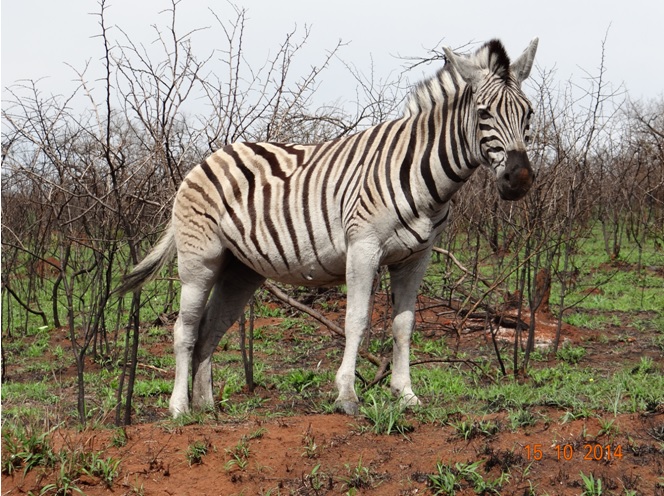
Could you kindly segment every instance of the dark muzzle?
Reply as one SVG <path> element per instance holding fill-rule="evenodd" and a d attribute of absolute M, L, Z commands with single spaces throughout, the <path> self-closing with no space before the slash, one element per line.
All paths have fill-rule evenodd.
<path fill-rule="evenodd" d="M 534 175 L 526 151 L 509 151 L 507 154 L 506 165 L 502 175 L 498 179 L 497 188 L 502 199 L 511 201 L 518 200 L 524 197 L 534 182 Z"/>

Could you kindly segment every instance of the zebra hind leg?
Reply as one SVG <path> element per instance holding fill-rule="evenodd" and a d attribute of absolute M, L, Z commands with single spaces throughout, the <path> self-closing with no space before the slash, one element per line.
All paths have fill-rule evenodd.
<path fill-rule="evenodd" d="M 219 342 L 229 328 L 239 317 L 244 310 L 246 303 L 256 290 L 263 282 L 265 278 L 237 260 L 234 256 L 227 252 L 227 258 L 216 283 L 211 297 L 200 325 L 198 339 L 193 351 L 192 370 L 193 379 L 192 392 L 192 405 L 194 409 L 205 409 L 213 406 L 214 402 L 212 378 L 211 357 Z"/>
<path fill-rule="evenodd" d="M 208 242 L 197 251 L 178 250 L 178 270 L 181 283 L 180 309 L 174 331 L 174 348 L 176 364 L 174 385 L 169 404 L 169 410 L 174 417 L 189 412 L 189 373 L 194 348 L 198 339 L 199 327 L 211 289 L 217 282 L 223 260 L 221 256 L 222 250 L 220 243 Z"/>
<path fill-rule="evenodd" d="M 422 404 L 412 389 L 410 373 L 410 341 L 415 322 L 415 308 L 417 293 L 429 261 L 429 251 L 426 255 L 410 263 L 390 267 L 391 283 L 394 303 L 393 312 L 393 370 L 391 376 L 391 391 L 398 396 L 403 406 L 416 406 Z"/>
<path fill-rule="evenodd" d="M 201 286 L 197 284 L 183 282 L 181 291 L 180 310 L 174 329 L 174 349 L 176 362 L 175 381 L 169 404 L 169 412 L 175 417 L 189 412 L 189 369 L 193 350 L 196 342 L 201 314 L 203 313 L 212 283 Z"/>

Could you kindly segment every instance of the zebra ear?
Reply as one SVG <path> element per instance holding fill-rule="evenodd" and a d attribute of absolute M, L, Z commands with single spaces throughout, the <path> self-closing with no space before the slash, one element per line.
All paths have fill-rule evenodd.
<path fill-rule="evenodd" d="M 530 43 L 530 44 L 520 57 L 516 61 L 511 64 L 510 69 L 512 73 L 518 82 L 521 83 L 528 78 L 532 68 L 538 44 L 538 38 L 534 38 Z"/>
<path fill-rule="evenodd" d="M 484 74 L 481 68 L 475 64 L 470 59 L 456 54 L 448 47 L 442 47 L 447 60 L 455 70 L 466 82 L 472 86 L 476 86 L 480 81 Z"/>

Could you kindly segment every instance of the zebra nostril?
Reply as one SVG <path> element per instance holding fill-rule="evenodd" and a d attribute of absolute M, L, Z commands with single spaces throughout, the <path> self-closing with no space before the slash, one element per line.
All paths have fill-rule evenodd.
<path fill-rule="evenodd" d="M 505 181 L 508 182 L 510 181 L 510 175 L 509 173 L 505 173 L 504 176 L 503 175 Z"/>

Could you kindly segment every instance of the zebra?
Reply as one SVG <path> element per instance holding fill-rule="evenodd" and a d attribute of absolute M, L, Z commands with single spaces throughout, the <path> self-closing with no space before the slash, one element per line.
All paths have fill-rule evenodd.
<path fill-rule="evenodd" d="M 222 336 L 239 317 L 253 294 L 266 279 L 297 285 L 314 286 L 347 285 L 344 354 L 334 380 L 338 393 L 334 407 L 350 415 L 358 414 L 359 402 L 354 386 L 356 359 L 362 338 L 370 323 L 370 301 L 375 275 L 385 265 L 389 271 L 393 305 L 392 330 L 394 339 L 390 388 L 404 407 L 421 404 L 412 389 L 409 359 L 410 338 L 414 328 L 416 297 L 435 243 L 450 215 L 450 200 L 481 164 L 493 170 L 499 195 L 506 200 L 515 201 L 525 196 L 535 178 L 526 150 L 530 137 L 531 106 L 520 85 L 530 74 L 538 43 L 536 37 L 512 64 L 501 41 L 491 40 L 471 54 L 458 54 L 444 47 L 446 63 L 437 73 L 411 90 L 403 116 L 377 125 L 353 135 L 318 144 L 236 143 L 225 146 L 194 167 L 185 177 L 175 197 L 169 226 L 155 248 L 124 278 L 119 294 L 135 291 L 158 274 L 161 268 L 177 253 L 181 288 L 180 311 L 174 328 L 175 380 L 168 411 L 176 417 L 189 411 L 189 367 L 192 371 L 191 406 L 196 409 L 210 408 L 214 402 L 210 359 Z"/>

